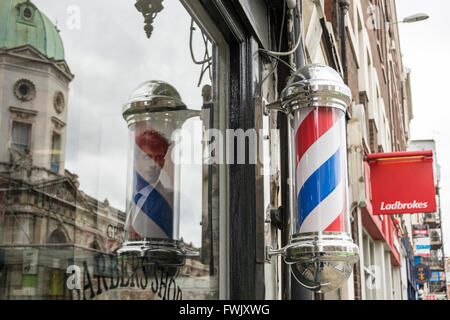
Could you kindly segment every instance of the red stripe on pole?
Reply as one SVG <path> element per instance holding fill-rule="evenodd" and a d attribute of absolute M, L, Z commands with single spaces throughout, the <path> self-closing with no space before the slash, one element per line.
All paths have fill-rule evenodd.
<path fill-rule="evenodd" d="M 140 236 L 131 225 L 130 228 L 130 239 L 139 239 L 140 237 Z"/>
<path fill-rule="evenodd" d="M 297 151 L 296 164 L 298 164 L 303 156 L 311 146 L 335 124 L 339 120 L 338 111 L 333 108 L 326 108 L 320 107 L 312 111 L 305 119 L 302 123 L 297 131 L 296 136 L 296 149 Z"/>
<path fill-rule="evenodd" d="M 323 231 L 328 232 L 343 232 L 345 231 L 344 226 L 344 212 L 342 211 L 333 223 L 332 223 Z"/>
<path fill-rule="evenodd" d="M 136 129 L 135 136 L 135 142 L 138 147 L 154 161 L 162 168 L 164 165 L 164 159 L 167 153 L 170 143 L 158 132 L 154 130 L 145 128 L 141 132 Z"/>

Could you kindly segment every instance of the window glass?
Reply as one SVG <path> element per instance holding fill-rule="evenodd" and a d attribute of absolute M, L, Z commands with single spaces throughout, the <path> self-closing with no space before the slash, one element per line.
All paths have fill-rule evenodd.
<path fill-rule="evenodd" d="M 5 105 L 0 112 L 0 190 L 0 299 L 219 299 L 219 216 L 218 201 L 220 184 L 217 168 L 204 161 L 204 150 L 208 143 L 203 137 L 208 128 L 217 128 L 222 121 L 219 112 L 219 87 L 223 91 L 227 84 L 219 81 L 219 61 L 224 61 L 221 48 L 203 22 L 207 17 L 197 1 L 177 1 L 145 0 L 112 2 L 108 0 L 74 2 L 67 0 L 34 0 L 37 10 L 33 12 L 33 24 L 20 23 L 20 12 L 7 7 L 8 21 L 0 21 L 0 28 L 8 28 L 9 46 L 0 55 L 0 77 L 5 80 L 0 96 Z M 124 113 L 137 93 L 156 83 L 162 83 L 154 93 L 153 105 L 168 103 L 171 108 L 153 111 L 145 106 L 133 121 Z M 21 7 L 21 1 L 14 0 L 11 5 Z M 12 59 L 12 50 L 20 57 Z M 180 105 L 185 115 L 179 117 Z"/>
<path fill-rule="evenodd" d="M 55 172 L 59 172 L 60 159 L 61 151 L 61 137 L 58 133 L 53 133 L 52 144 L 51 166 L 51 170 Z"/>

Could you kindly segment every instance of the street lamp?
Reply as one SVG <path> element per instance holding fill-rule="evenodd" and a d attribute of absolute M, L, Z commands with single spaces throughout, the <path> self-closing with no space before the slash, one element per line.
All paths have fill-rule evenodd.
<path fill-rule="evenodd" d="M 401 21 L 394 22 L 388 23 L 390 24 L 409 23 L 419 22 L 420 21 L 427 20 L 430 16 L 424 13 L 417 13 L 419 14 L 414 14 L 405 18 Z"/>

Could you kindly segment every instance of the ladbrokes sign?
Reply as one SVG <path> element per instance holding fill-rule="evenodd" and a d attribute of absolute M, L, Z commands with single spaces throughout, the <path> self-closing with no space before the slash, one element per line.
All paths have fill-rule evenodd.
<path fill-rule="evenodd" d="M 383 154 L 371 154 L 366 157 L 370 167 L 370 181 L 373 211 L 374 215 L 405 214 L 435 212 L 436 208 L 433 166 L 433 155 L 432 151 L 422 151 L 418 152 L 407 152 Z"/>
<path fill-rule="evenodd" d="M 402 203 L 401 201 L 397 201 L 394 203 L 388 203 L 382 202 L 381 205 L 380 209 L 381 211 L 394 210 L 415 209 L 427 209 L 428 207 L 428 202 L 418 202 L 416 201 L 408 203 Z"/>

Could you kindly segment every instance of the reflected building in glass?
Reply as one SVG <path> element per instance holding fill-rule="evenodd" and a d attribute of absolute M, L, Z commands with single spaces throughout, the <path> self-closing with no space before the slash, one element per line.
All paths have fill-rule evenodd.
<path fill-rule="evenodd" d="M 74 77 L 65 60 L 63 43 L 58 30 L 42 12 L 31 2 L 17 1 L 3 1 L 0 5 L 0 37 L 1 41 L 0 58 L 0 74 L 2 78 L 0 128 L 0 138 L 2 142 L 0 149 L 0 299 L 59 299 L 70 298 L 66 282 L 66 269 L 82 257 L 92 265 L 96 255 L 103 255 L 116 250 L 122 240 L 124 213 L 109 206 L 108 200 L 100 202 L 80 191 L 77 175 L 65 170 L 65 148 L 67 121 L 69 86 Z"/>

